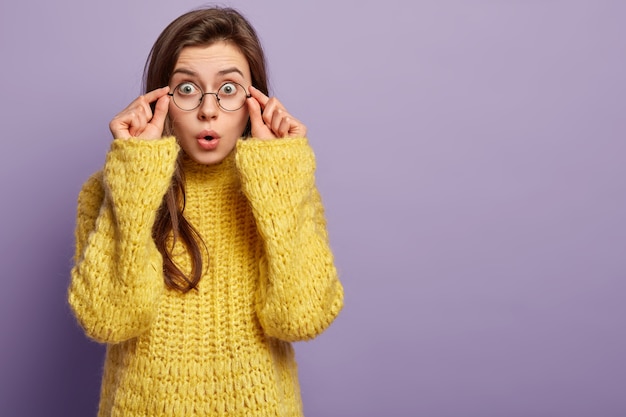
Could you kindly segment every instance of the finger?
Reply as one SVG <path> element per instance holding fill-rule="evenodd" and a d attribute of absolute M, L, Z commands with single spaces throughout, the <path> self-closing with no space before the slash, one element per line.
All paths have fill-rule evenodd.
<path fill-rule="evenodd" d="M 164 86 L 166 87 L 159 88 L 151 91 L 141 96 L 147 103 L 151 103 L 166 95 L 169 91 L 169 86 Z"/>
<path fill-rule="evenodd" d="M 246 99 L 248 107 L 251 126 L 253 129 L 260 126 L 265 124 L 262 119 L 260 103 L 258 102 L 256 98 L 252 97 Z"/>
<path fill-rule="evenodd" d="M 279 137 L 283 137 L 292 136 L 293 131 L 297 130 L 297 126 L 301 123 L 292 116 L 285 110 L 278 108 L 274 113 L 272 124 L 272 129 Z"/>
<path fill-rule="evenodd" d="M 287 114 L 283 119 L 281 123 L 279 128 L 281 137 L 290 137 L 294 138 L 299 137 L 306 137 L 306 128 L 300 121 L 296 119 L 291 115 Z"/>
<path fill-rule="evenodd" d="M 162 96 L 157 100 L 154 113 L 149 123 L 156 127 L 158 131 L 162 133 L 164 126 L 165 120 L 168 113 L 169 107 L 170 97 L 166 95 Z"/>
<path fill-rule="evenodd" d="M 153 117 L 153 113 L 151 108 L 149 104 L 144 100 L 142 100 L 138 109 L 137 108 L 137 113 L 141 119 L 146 125 L 150 122 Z"/>
<path fill-rule="evenodd" d="M 284 110 L 280 109 L 277 109 L 273 112 L 272 117 L 271 123 L 270 125 L 273 132 L 279 137 L 283 137 L 280 132 L 280 128 L 283 123 L 288 116 Z"/>
<path fill-rule="evenodd" d="M 150 107 L 150 103 L 162 97 L 166 96 L 169 91 L 169 87 L 168 86 L 148 92 L 144 95 L 137 98 L 126 108 L 115 116 L 108 127 L 115 138 L 138 137 L 143 133 L 148 123 L 153 117 L 152 111 Z"/>
<path fill-rule="evenodd" d="M 132 136 L 139 137 L 146 128 L 151 119 L 152 115 L 151 109 L 146 105 L 140 105 L 135 108 L 132 112 L 133 117 L 131 118 L 132 124 L 132 130 L 136 133 Z M 131 130 L 129 127 L 129 131 Z"/>
<path fill-rule="evenodd" d="M 146 124 L 147 124 L 145 118 L 142 113 L 136 112 L 131 114 L 129 126 L 129 132 L 132 137 L 139 137 L 145 128 Z"/>
<path fill-rule="evenodd" d="M 271 126 L 275 116 L 275 113 L 280 110 L 284 111 L 284 107 L 276 97 L 272 97 L 267 101 L 263 110 L 263 119 L 268 126 Z"/>
<path fill-rule="evenodd" d="M 299 122 L 296 130 L 294 131 L 293 136 L 294 137 L 303 137 L 301 138 L 307 137 L 307 129 L 305 125 L 300 122 Z"/>
<path fill-rule="evenodd" d="M 132 102 L 129 106 L 116 116 L 116 117 L 121 125 L 125 125 L 131 134 L 143 129 L 142 125 L 145 125 L 147 120 L 145 116 L 146 112 L 146 106 L 143 96 L 140 96 Z"/>
<path fill-rule="evenodd" d="M 109 129 L 114 139 L 120 138 L 122 139 L 130 137 L 130 134 L 128 130 L 128 126 L 124 123 L 120 123 L 118 120 L 114 119 L 110 122 L 109 127 Z"/>
<path fill-rule="evenodd" d="M 251 96 L 257 100 L 260 103 L 261 109 L 264 109 L 266 104 L 271 99 L 261 91 L 256 88 L 252 86 L 250 86 L 249 91 Z"/>
<path fill-rule="evenodd" d="M 277 133 L 277 137 L 282 138 L 284 138 L 288 136 L 292 124 L 292 120 L 288 117 L 284 117 L 280 122 L 276 132 Z"/>
<path fill-rule="evenodd" d="M 250 120 L 251 126 L 251 133 L 253 137 L 260 138 L 269 138 L 273 136 L 269 128 L 265 124 L 261 112 L 261 107 L 259 103 L 256 98 L 252 97 L 247 99 Z"/>

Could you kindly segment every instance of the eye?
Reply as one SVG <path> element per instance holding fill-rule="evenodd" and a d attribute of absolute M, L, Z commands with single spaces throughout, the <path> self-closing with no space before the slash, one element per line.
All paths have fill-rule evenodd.
<path fill-rule="evenodd" d="M 219 90 L 219 94 L 225 96 L 232 96 L 238 93 L 238 85 L 235 83 L 229 82 L 222 85 Z"/>
<path fill-rule="evenodd" d="M 191 95 L 198 94 L 200 91 L 199 87 L 198 87 L 194 84 L 190 82 L 185 82 L 180 84 L 177 88 L 177 92 L 181 95 L 185 96 L 186 95 Z"/>

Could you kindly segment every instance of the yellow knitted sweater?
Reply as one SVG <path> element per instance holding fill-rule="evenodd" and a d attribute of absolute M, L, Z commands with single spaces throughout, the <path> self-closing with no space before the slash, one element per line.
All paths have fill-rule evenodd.
<path fill-rule="evenodd" d="M 199 232 L 207 246 L 210 259 L 197 289 L 184 294 L 164 286 L 162 257 L 150 235 L 157 211 L 172 178 L 179 149 L 174 137 L 153 141 L 134 139 L 113 141 L 103 170 L 90 178 L 82 188 L 78 201 L 75 260 L 68 293 L 69 304 L 88 336 L 107 345 L 98 416 L 148 417 L 239 416 L 302 416 L 302 409 L 292 342 L 313 338 L 329 326 L 343 306 L 343 290 L 336 273 L 326 231 L 323 207 L 314 182 L 315 159 L 306 139 L 240 140 L 235 151 L 218 165 L 204 166 L 184 158 L 186 193 L 185 216 Z M 189 272 L 190 261 L 181 244 L 174 248 L 176 263 Z"/>

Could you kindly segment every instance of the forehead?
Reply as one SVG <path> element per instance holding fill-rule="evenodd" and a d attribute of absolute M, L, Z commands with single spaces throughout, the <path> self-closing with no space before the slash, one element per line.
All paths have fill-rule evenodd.
<path fill-rule="evenodd" d="M 175 66 L 174 70 L 184 68 L 192 71 L 203 77 L 211 77 L 224 69 L 233 68 L 239 69 L 247 80 L 250 80 L 250 74 L 249 65 L 245 57 L 235 45 L 225 42 L 217 42 L 207 46 L 194 46 L 184 47 L 181 51 Z"/>

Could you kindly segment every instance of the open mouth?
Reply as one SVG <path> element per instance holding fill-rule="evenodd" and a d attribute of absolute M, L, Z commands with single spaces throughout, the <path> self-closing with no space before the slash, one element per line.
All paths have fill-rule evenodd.
<path fill-rule="evenodd" d="M 215 131 L 208 129 L 206 129 L 198 134 L 197 139 L 203 143 L 208 145 L 209 143 L 211 144 L 215 144 L 219 141 L 220 137 Z"/>

